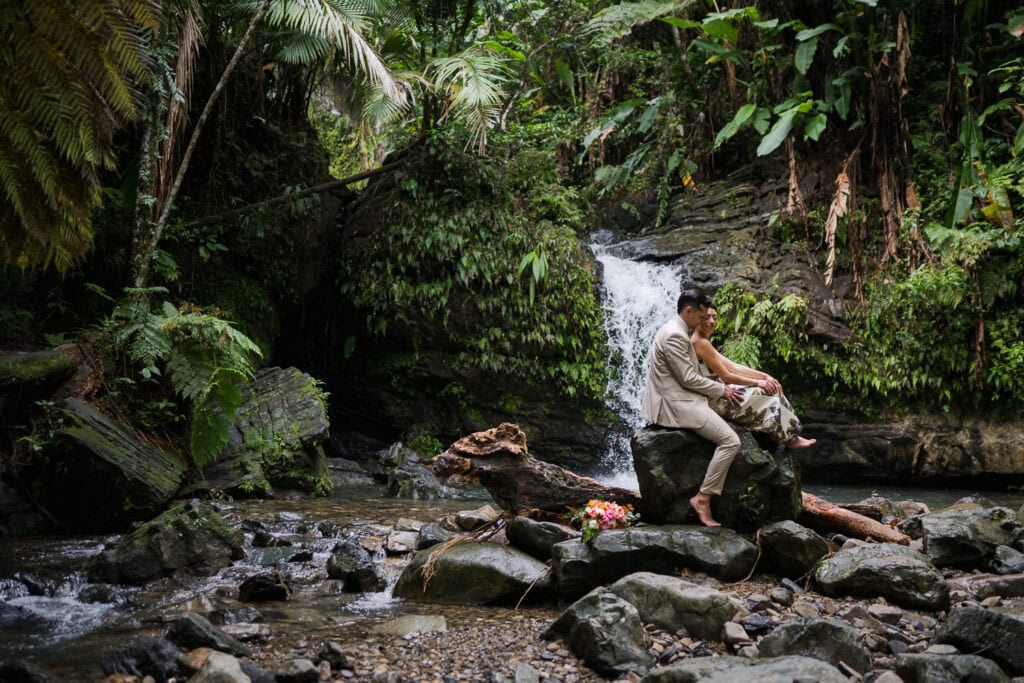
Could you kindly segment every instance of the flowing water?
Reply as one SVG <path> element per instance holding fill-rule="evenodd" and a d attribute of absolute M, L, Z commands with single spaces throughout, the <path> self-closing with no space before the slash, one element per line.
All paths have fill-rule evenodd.
<path fill-rule="evenodd" d="M 598 234 L 591 248 L 602 267 L 601 299 L 604 324 L 609 350 L 610 379 L 606 394 L 606 403 L 621 419 L 621 424 L 609 436 L 605 454 L 595 475 L 603 483 L 633 489 L 638 488 L 629 447 L 629 439 L 632 433 L 644 424 L 639 413 L 647 366 L 647 355 L 650 344 L 657 331 L 674 313 L 683 273 L 681 268 L 675 265 L 632 260 L 628 243 L 608 244 L 606 235 Z"/>
<path fill-rule="evenodd" d="M 405 560 L 383 556 L 379 559 L 390 569 L 391 587 L 378 593 L 345 594 L 336 581 L 326 580 L 324 563 L 339 536 L 319 533 L 321 522 L 333 523 L 347 533 L 356 528 L 385 529 L 402 517 L 429 522 L 452 512 L 478 506 L 480 501 L 418 501 L 384 498 L 381 487 L 342 487 L 329 499 L 234 502 L 224 506 L 223 515 L 238 524 L 246 520 L 258 521 L 313 553 L 313 560 L 292 563 L 289 548 L 247 548 L 245 559 L 209 578 L 163 579 L 138 588 L 86 584 L 86 566 L 113 537 L 91 536 L 0 539 L 0 660 L 17 656 L 38 663 L 59 681 L 92 681 L 101 678 L 100 659 L 134 637 L 162 633 L 173 616 L 186 608 L 205 614 L 216 608 L 238 609 L 237 587 L 246 577 L 275 568 L 287 573 L 297 586 L 291 600 L 257 605 L 273 635 L 271 646 L 278 652 L 329 639 L 351 644 L 361 643 L 381 621 L 417 611 L 445 616 L 450 626 L 491 619 L 517 618 L 508 609 L 406 604 L 390 593 Z M 622 419 L 611 438 L 597 478 L 608 484 L 637 489 L 627 440 L 640 423 L 639 408 L 646 368 L 647 349 L 659 326 L 674 313 L 674 303 L 686 274 L 680 266 L 634 260 L 629 243 L 611 244 L 608 233 L 596 235 L 592 248 L 603 269 L 602 298 L 612 374 L 607 393 L 608 404 Z M 855 502 L 876 493 L 893 500 L 915 500 L 927 503 L 934 510 L 953 503 L 973 491 L 876 487 L 807 485 L 806 489 L 836 503 Z M 994 502 L 1017 509 L 1024 500 L 1019 491 L 982 494 Z"/>

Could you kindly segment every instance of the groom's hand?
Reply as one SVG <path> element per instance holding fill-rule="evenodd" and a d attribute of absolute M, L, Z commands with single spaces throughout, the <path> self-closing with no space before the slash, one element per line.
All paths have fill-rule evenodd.
<path fill-rule="evenodd" d="M 732 405 L 737 406 L 741 403 L 743 396 L 742 392 L 728 385 L 725 385 L 724 397 L 727 402 Z"/>

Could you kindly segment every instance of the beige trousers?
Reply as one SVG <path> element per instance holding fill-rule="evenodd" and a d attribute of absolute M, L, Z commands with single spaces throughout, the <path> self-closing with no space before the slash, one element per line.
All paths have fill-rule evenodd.
<path fill-rule="evenodd" d="M 712 413 L 703 427 L 691 430 L 718 445 L 708 466 L 704 481 L 699 489 L 702 494 L 717 495 L 721 494 L 729 469 L 735 457 L 741 449 L 741 442 L 737 434 L 721 416 Z"/>

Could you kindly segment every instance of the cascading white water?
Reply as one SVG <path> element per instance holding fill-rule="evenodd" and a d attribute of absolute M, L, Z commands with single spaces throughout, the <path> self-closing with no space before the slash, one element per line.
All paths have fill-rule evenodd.
<path fill-rule="evenodd" d="M 638 488 L 629 447 L 629 439 L 633 431 L 642 425 L 640 406 L 646 373 L 647 354 L 652 340 L 660 326 L 674 314 L 682 276 L 680 266 L 633 260 L 615 255 L 625 253 L 621 246 L 591 244 L 595 257 L 603 265 L 602 301 L 605 332 L 608 341 L 610 378 L 606 394 L 607 405 L 621 417 L 626 430 L 613 433 L 610 437 L 606 452 L 595 475 L 602 483 L 633 489 Z"/>

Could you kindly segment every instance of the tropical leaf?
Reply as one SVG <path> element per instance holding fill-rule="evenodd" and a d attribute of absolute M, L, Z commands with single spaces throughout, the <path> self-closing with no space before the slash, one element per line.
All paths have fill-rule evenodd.
<path fill-rule="evenodd" d="M 718 148 L 721 144 L 735 135 L 742 125 L 746 123 L 757 109 L 757 105 L 753 103 L 749 103 L 742 106 L 736 113 L 731 121 L 722 128 L 716 136 L 714 143 L 714 148 Z"/>
<path fill-rule="evenodd" d="M 792 129 L 797 112 L 794 108 L 783 113 L 770 130 L 761 141 L 757 149 L 757 156 L 763 156 L 769 154 L 779 147 Z"/>
<path fill-rule="evenodd" d="M 496 125 L 510 72 L 501 60 L 492 52 L 483 48 L 472 48 L 454 57 L 436 59 L 428 65 L 426 72 L 431 75 L 435 89 L 449 94 L 448 105 L 445 115 L 453 114 L 466 120 L 470 128 L 472 140 L 476 142 L 478 152 L 482 154 L 485 149 L 487 130 Z"/>
<path fill-rule="evenodd" d="M 407 90 L 396 78 L 366 37 L 370 25 L 369 18 L 383 6 L 379 3 L 362 0 L 273 0 L 265 21 L 269 26 L 289 31 L 279 58 L 283 60 L 310 62 L 323 58 L 327 53 L 322 51 L 326 45 L 330 52 L 337 51 L 342 61 L 355 72 L 363 75 L 373 84 L 381 88 L 386 96 L 397 102 L 405 102 Z"/>
<path fill-rule="evenodd" d="M 583 34 L 589 36 L 593 46 L 599 48 L 607 47 L 616 40 L 630 33 L 634 27 L 674 14 L 678 14 L 697 4 L 691 0 L 641 0 L 637 2 L 622 2 L 605 8 L 596 14 L 584 27 Z"/>
<path fill-rule="evenodd" d="M 0 145 L 0 246 L 5 260 L 25 268 L 52 266 L 63 272 L 79 261 L 92 245 L 92 210 L 101 203 L 99 169 L 113 167 L 112 136 L 121 125 L 136 118 L 140 108 L 139 85 L 151 77 L 148 37 L 160 24 L 160 4 L 155 0 L 91 0 L 82 3 L 59 0 L 3 3 L 0 16 L 5 36 L 0 46 Z"/>

